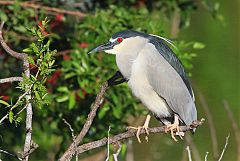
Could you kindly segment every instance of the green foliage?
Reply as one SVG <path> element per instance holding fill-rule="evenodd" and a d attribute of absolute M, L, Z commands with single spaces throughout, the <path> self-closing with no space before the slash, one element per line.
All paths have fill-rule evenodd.
<path fill-rule="evenodd" d="M 29 87 L 31 87 L 31 96 L 33 101 L 36 105 L 37 107 L 41 107 L 45 104 L 49 104 L 49 100 L 45 99 L 47 92 L 45 85 L 46 79 L 54 70 L 53 67 L 55 61 L 54 59 L 54 55 L 56 55 L 57 51 L 55 50 L 52 51 L 49 49 L 51 40 L 48 40 L 45 44 L 46 35 L 43 34 L 43 30 L 46 28 L 49 21 L 46 18 L 45 20 L 41 22 L 41 26 L 39 25 L 37 29 L 33 27 L 33 28 L 29 29 L 29 30 L 32 34 L 32 35 L 37 37 L 37 43 L 31 43 L 29 47 L 29 48 L 24 49 L 23 52 L 28 52 L 26 53 L 32 54 L 32 56 L 28 56 L 29 63 L 35 68 L 37 68 L 37 72 L 34 74 L 30 74 L 30 78 L 26 77 L 23 73 L 23 81 L 19 83 L 18 89 L 19 88 L 25 92 L 29 91 Z M 35 61 L 33 57 L 33 55 L 35 57 Z"/>
<path fill-rule="evenodd" d="M 25 98 L 28 94 L 31 99 L 30 101 L 34 103 L 37 107 L 41 108 L 44 104 L 48 104 L 49 100 L 45 99 L 46 95 L 48 94 L 45 86 L 46 78 L 54 71 L 53 66 L 55 61 L 53 57 L 56 53 L 56 50 L 52 51 L 49 49 L 50 41 L 44 42 L 44 41 L 46 37 L 41 32 L 43 27 L 45 28 L 48 22 L 47 18 L 43 21 L 42 21 L 42 26 L 38 26 L 38 29 L 33 28 L 30 30 L 33 35 L 37 37 L 37 43 L 31 43 L 30 47 L 23 50 L 25 52 L 31 53 L 32 55 L 31 57 L 29 54 L 28 58 L 30 65 L 32 65 L 37 69 L 36 73 L 31 73 L 29 77 L 25 75 L 25 73 L 22 74 L 23 81 L 19 82 L 17 88 L 21 89 L 22 93 L 24 94 L 20 95 L 15 103 L 8 104 L 6 101 L 0 100 L 0 103 L 4 105 L 9 108 L 8 117 L 10 124 L 11 122 L 12 124 L 14 120 L 16 125 L 20 122 L 21 118 L 16 116 L 14 116 L 14 114 L 13 110 L 18 107 L 20 106 L 24 107 L 30 102 L 26 102 Z M 36 64 L 35 62 L 34 58 L 35 60 L 36 58 Z"/>

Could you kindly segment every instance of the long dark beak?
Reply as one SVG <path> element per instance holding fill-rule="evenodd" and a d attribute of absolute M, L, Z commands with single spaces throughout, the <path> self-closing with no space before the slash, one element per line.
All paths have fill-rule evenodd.
<path fill-rule="evenodd" d="M 100 45 L 93 49 L 88 52 L 88 54 L 91 54 L 97 52 L 108 50 L 113 48 L 114 44 L 112 42 L 108 42 L 108 43 Z"/>

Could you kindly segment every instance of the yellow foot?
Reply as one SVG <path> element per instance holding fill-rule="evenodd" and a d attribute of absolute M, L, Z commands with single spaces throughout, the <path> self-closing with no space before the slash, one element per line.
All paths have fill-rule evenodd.
<path fill-rule="evenodd" d="M 148 129 L 151 116 L 149 115 L 147 115 L 145 122 L 143 126 L 133 127 L 131 126 L 127 128 L 138 130 L 137 131 L 136 136 L 139 143 L 141 143 L 141 140 L 139 136 L 140 136 L 141 129 L 144 129 L 147 135 L 146 134 L 145 139 L 148 143 L 148 136 L 149 134 Z"/>
<path fill-rule="evenodd" d="M 181 132 L 179 126 L 179 119 L 177 115 L 175 113 L 174 116 L 174 123 L 166 126 L 165 132 L 171 131 L 171 135 L 172 139 L 176 142 L 178 142 L 178 141 L 175 136 L 176 135 L 178 135 L 183 141 L 183 137 L 181 136 L 184 136 L 184 132 Z M 175 133 L 173 132 L 176 131 Z"/>

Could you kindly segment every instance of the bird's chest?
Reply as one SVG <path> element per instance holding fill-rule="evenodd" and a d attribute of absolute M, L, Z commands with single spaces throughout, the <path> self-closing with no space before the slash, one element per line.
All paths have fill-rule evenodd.
<path fill-rule="evenodd" d="M 142 100 L 142 98 L 149 94 L 150 90 L 152 89 L 148 81 L 146 71 L 147 73 L 144 61 L 142 58 L 138 57 L 135 61 L 134 60 L 131 67 L 131 71 L 128 83 L 132 91 L 135 96 Z"/>

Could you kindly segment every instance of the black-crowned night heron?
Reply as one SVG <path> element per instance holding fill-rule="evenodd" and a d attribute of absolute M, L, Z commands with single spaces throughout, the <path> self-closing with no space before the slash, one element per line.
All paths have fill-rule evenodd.
<path fill-rule="evenodd" d="M 182 64 L 170 48 L 165 43 L 166 39 L 155 35 L 151 35 L 130 30 L 124 30 L 113 35 L 110 39 L 108 43 L 99 46 L 90 51 L 90 53 L 101 51 L 116 55 L 116 63 L 121 73 L 126 80 L 134 95 L 141 100 L 141 101 L 154 115 L 157 119 L 167 126 L 165 131 L 171 131 L 172 138 L 176 141 L 175 135 L 179 135 L 180 137 L 185 133 L 179 132 L 179 125 L 191 125 L 193 121 L 197 120 L 197 113 L 194 101 L 195 101 L 193 92 Z M 141 128 L 143 128 L 147 131 L 150 118 L 149 114 L 144 124 Z M 140 143 L 140 141 L 138 134 L 137 137 Z M 140 128 L 138 128 L 138 133 L 140 132 Z"/>

